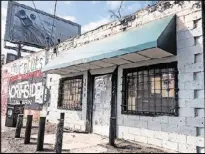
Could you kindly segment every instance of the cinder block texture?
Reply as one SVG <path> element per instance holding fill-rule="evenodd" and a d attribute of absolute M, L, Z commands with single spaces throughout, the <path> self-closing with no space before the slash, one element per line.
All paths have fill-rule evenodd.
<path fill-rule="evenodd" d="M 178 4 L 174 4 L 172 1 L 168 2 L 162 2 L 152 7 L 141 10 L 132 15 L 137 18 L 128 22 L 127 30 L 170 15 L 176 14 L 177 16 L 176 24 L 177 34 L 177 55 L 166 58 L 158 59 L 151 59 L 144 61 L 130 64 L 120 65 L 118 71 L 118 86 L 117 109 L 117 136 L 124 139 L 136 141 L 161 147 L 179 152 L 196 152 L 198 147 L 200 152 L 204 152 L 204 140 L 201 131 L 204 127 L 204 75 L 203 69 L 204 65 L 202 41 L 202 25 L 201 6 L 200 1 L 189 1 L 175 2 Z M 145 66 L 160 63 L 174 62 L 172 61 L 178 61 L 178 90 L 179 116 L 175 117 L 171 116 L 166 116 L 152 117 L 121 115 L 122 92 L 122 76 L 123 68 L 127 68 Z M 57 122 L 61 112 L 65 112 L 65 126 L 75 129 L 85 130 L 87 103 L 87 76 L 86 72 L 80 72 L 84 75 L 83 88 L 83 94 L 82 111 L 61 110 L 57 109 L 59 83 L 59 79 L 63 77 L 52 74 L 47 79 L 47 85 L 51 92 L 48 120 L 52 122 Z M 101 26 L 101 27 L 73 38 L 61 43 L 58 48 L 59 53 L 85 44 L 90 43 L 121 32 L 123 31 L 123 26 L 118 20 L 110 23 Z M 2 67 L 9 70 L 9 74 L 15 71 L 10 69 L 13 63 L 10 63 Z M 56 56 L 52 54 L 53 48 L 49 52 L 49 61 Z M 44 50 L 34 54 L 45 54 L 45 50 Z M 68 76 L 74 76 L 74 74 L 68 74 Z"/>
<path fill-rule="evenodd" d="M 140 62 L 133 64 L 126 64 L 119 67 L 118 74 L 118 117 L 122 122 L 119 127 L 118 125 L 119 131 L 121 126 L 129 127 L 130 134 L 134 134 L 136 128 L 138 129 L 136 135 L 146 137 L 148 137 L 147 143 L 150 144 L 179 152 L 191 152 L 196 153 L 198 147 L 202 148 L 203 140 L 200 139 L 204 135 L 201 130 L 204 129 L 204 71 L 203 73 L 204 61 L 203 57 L 202 36 L 201 11 L 200 5 L 197 1 L 188 2 L 188 1 L 181 4 L 185 7 L 182 8 L 176 5 L 172 9 L 167 9 L 165 14 L 176 13 L 177 15 L 177 51 L 176 60 L 173 60 L 178 62 L 178 97 L 179 115 L 175 117 L 171 116 L 166 116 L 150 117 L 140 116 L 139 119 L 130 121 L 131 120 L 130 116 L 122 115 L 121 112 L 121 106 L 122 100 L 121 96 L 122 84 L 122 75 L 123 69 L 155 64 L 159 63 L 159 61 L 149 60 L 145 62 Z M 153 16 L 148 14 L 143 19 L 149 20 Z M 169 59 L 166 59 L 166 62 L 169 62 Z M 199 4 L 197 9 L 196 4 Z M 158 15 L 159 19 L 162 16 Z M 170 57 L 170 63 L 172 60 Z M 135 127 L 139 125 L 141 127 Z M 141 124 L 144 122 L 144 125 Z"/>

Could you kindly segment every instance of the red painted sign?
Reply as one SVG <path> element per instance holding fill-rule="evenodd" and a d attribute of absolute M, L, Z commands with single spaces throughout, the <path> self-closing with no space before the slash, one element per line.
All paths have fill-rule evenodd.
<path fill-rule="evenodd" d="M 10 78 L 10 82 L 13 82 L 17 80 L 24 80 L 28 79 L 33 78 L 43 77 L 43 73 L 39 70 L 37 70 L 37 71 L 26 74 L 21 74 L 14 76 Z"/>

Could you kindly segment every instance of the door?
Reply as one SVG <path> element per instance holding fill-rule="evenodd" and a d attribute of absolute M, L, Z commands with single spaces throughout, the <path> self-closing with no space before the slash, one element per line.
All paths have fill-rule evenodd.
<path fill-rule="evenodd" d="M 111 113 L 111 96 L 112 84 L 111 80 L 112 76 L 111 74 L 107 74 L 107 75 L 96 76 L 94 79 L 94 86 L 93 108 L 93 133 L 99 134 L 105 136 L 109 136 L 110 115 Z"/>

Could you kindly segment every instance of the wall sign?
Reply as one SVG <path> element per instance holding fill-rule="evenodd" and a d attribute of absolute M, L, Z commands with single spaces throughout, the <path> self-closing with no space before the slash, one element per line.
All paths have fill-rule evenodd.
<path fill-rule="evenodd" d="M 22 101 L 22 104 L 25 104 L 25 108 L 33 109 L 38 110 L 42 109 L 43 99 L 43 93 L 44 87 L 42 81 L 43 83 L 43 73 L 39 70 L 28 74 L 18 75 L 14 76 L 10 78 L 9 91 L 8 102 L 12 104 L 20 104 L 20 101 Z"/>

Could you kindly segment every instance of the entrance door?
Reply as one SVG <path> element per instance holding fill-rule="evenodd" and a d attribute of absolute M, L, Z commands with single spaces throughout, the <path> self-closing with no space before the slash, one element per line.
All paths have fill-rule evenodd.
<path fill-rule="evenodd" d="M 103 75 L 95 77 L 94 80 L 94 85 L 93 110 L 93 133 L 99 134 L 105 136 L 109 136 L 110 115 L 111 113 L 111 95 L 112 85 L 111 81 L 112 75 L 110 74 L 106 74 L 108 75 Z"/>

